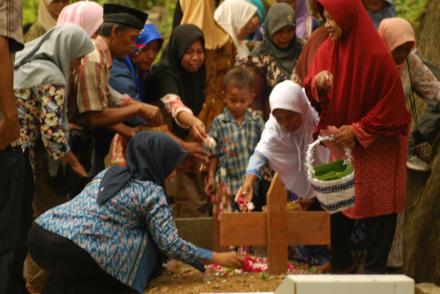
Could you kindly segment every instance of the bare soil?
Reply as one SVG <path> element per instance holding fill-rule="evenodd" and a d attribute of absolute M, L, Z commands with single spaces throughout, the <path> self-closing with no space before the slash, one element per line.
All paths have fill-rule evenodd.
<path fill-rule="evenodd" d="M 187 265 L 177 261 L 173 261 L 168 264 L 163 273 L 160 277 L 152 281 L 145 294 L 171 293 L 174 294 L 190 294 L 228 292 L 257 292 L 274 291 L 284 279 L 286 275 L 269 275 L 265 273 L 247 273 L 231 274 L 224 276 L 218 275 L 214 272 L 208 272 L 202 273 Z M 298 268 L 297 273 L 309 273 L 307 268 Z"/>

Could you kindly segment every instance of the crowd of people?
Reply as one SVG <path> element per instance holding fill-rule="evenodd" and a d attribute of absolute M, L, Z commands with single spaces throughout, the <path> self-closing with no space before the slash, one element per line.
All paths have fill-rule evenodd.
<path fill-rule="evenodd" d="M 40 0 L 37 22 L 23 29 L 20 0 L 9 0 L 0 6 L 0 201 L 0 293 L 143 293 L 150 280 L 159 275 L 167 257 L 176 258 L 204 272 L 204 264 L 213 263 L 228 267 L 242 267 L 243 256 L 235 251 L 217 252 L 197 247 L 179 237 L 172 217 L 201 217 L 224 211 L 250 210 L 246 203 L 254 203 L 256 211 L 263 209 L 267 190 L 274 173 L 278 173 L 291 199 L 297 199 L 301 210 L 322 210 L 308 177 L 305 162 L 307 147 L 319 136 L 332 136 L 335 140 L 318 147 L 313 157 L 317 164 L 344 157 L 344 148 L 350 148 L 354 170 L 355 205 L 331 216 L 331 247 L 290 247 L 289 257 L 318 266 L 323 272 L 381 274 L 403 264 L 403 226 L 407 169 L 429 171 L 433 144 L 439 128 L 440 83 L 436 76 L 439 71 L 416 51 L 416 36 L 410 23 L 397 15 L 391 0 L 275 0 L 271 3 L 261 0 L 177 0 L 171 35 L 167 40 L 144 11 L 117 4 L 98 4 L 92 1 Z M 421 97 L 428 107 L 418 119 L 413 95 Z M 365 254 L 361 264 L 352 258 L 355 247 Z"/>

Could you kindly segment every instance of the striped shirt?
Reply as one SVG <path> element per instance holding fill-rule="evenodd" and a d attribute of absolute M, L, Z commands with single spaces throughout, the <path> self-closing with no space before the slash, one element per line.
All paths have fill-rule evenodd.
<path fill-rule="evenodd" d="M 20 50 L 24 47 L 23 44 L 22 21 L 23 21 L 22 12 L 19 0 L 4 0 L 0 2 L 0 35 L 5 37 L 9 39 L 10 47 L 11 51 L 15 52 Z"/>
<path fill-rule="evenodd" d="M 95 50 L 84 57 L 81 61 L 81 65 L 78 74 L 77 83 L 77 104 L 79 113 L 104 110 L 109 104 L 109 94 L 108 82 L 110 78 L 112 61 L 112 57 L 109 48 L 102 37 L 98 36 L 94 41 L 95 46 Z"/>

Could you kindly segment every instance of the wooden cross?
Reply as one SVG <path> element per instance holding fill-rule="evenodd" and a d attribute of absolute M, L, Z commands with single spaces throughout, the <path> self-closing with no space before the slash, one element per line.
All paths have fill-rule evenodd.
<path fill-rule="evenodd" d="M 291 211 L 287 211 L 287 192 L 284 188 L 279 176 L 276 174 L 273 179 L 267 194 L 267 212 L 249 212 L 247 213 L 223 212 L 220 216 L 219 232 L 220 246 L 240 246 L 244 245 L 261 246 L 267 246 L 268 262 L 268 269 L 271 274 L 279 274 L 287 272 L 288 260 L 288 245 L 326 245 L 330 244 L 330 215 L 326 212 Z"/>

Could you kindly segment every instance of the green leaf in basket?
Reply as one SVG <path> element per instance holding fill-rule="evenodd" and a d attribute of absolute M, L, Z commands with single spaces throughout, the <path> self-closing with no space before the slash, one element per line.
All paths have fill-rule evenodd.
<path fill-rule="evenodd" d="M 331 171 L 323 175 L 319 176 L 315 176 L 315 178 L 316 178 L 323 181 L 329 181 L 337 179 L 337 172 L 333 171 Z"/>
<path fill-rule="evenodd" d="M 347 165 L 343 163 L 343 160 L 338 160 L 333 162 L 325 165 L 328 165 L 324 171 L 328 171 L 324 174 L 319 175 L 315 172 L 314 178 L 324 181 L 330 181 L 340 179 L 352 173 L 353 169 L 351 164 L 347 164 Z M 320 172 L 322 173 L 323 170 L 321 168 Z M 334 169 L 330 171 L 330 167 Z"/>
<path fill-rule="evenodd" d="M 352 164 L 346 164 L 348 165 L 343 165 L 345 166 L 345 170 L 338 172 L 337 173 L 338 179 L 340 179 L 348 175 L 353 172 L 353 169 Z"/>
<path fill-rule="evenodd" d="M 343 166 L 343 161 L 342 159 L 338 159 L 338 160 L 329 163 L 323 164 L 319 164 L 321 165 L 314 166 L 315 175 L 316 177 L 324 175 L 332 171 L 340 171 L 344 169 Z"/>

